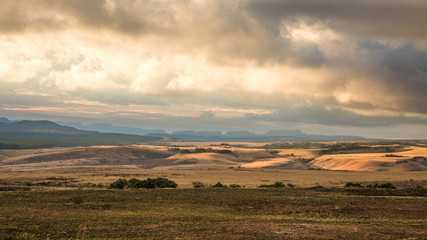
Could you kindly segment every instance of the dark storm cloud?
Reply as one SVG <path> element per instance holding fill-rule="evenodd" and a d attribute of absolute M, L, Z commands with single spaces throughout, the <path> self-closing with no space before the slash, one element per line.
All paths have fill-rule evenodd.
<path fill-rule="evenodd" d="M 0 31 L 5 32 L 15 32 L 41 30 L 49 31 L 62 30 L 66 30 L 72 28 L 88 28 L 101 30 L 108 29 L 121 33 L 138 35 L 145 33 L 150 33 L 160 31 L 162 27 L 159 23 L 151 22 L 154 18 L 158 19 L 162 18 L 163 13 L 161 8 L 154 6 L 156 1 L 134 1 L 78 0 L 34 0 L 30 1 L 20 0 L 4 0 L 0 9 Z"/>
<path fill-rule="evenodd" d="M 302 20 L 309 24 L 320 23 L 338 32 L 361 38 L 390 37 L 400 39 L 417 39 L 426 40 L 427 30 L 422 23 L 427 21 L 427 1 L 370 1 L 366 0 L 358 1 L 322 0 L 318 1 L 298 0 L 277 1 L 279 0 L 261 1 L 243 0 L 230 2 L 226 1 L 211 2 L 207 1 L 201 4 L 186 0 L 170 1 L 133 1 L 129 0 L 117 1 L 95 0 L 36 0 L 32 1 L 14 0 L 6 0 L 1 9 L 0 31 L 17 31 L 46 28 L 56 29 L 89 28 L 96 30 L 109 30 L 130 36 L 153 35 L 160 37 L 173 36 L 173 45 L 186 51 L 199 48 L 206 52 L 211 60 L 217 63 L 229 64 L 247 61 L 258 64 L 274 64 L 287 61 L 308 66 L 319 66 L 328 61 L 323 50 L 314 44 L 306 43 L 300 47 L 290 41 L 286 36 L 286 28 L 281 25 L 296 24 Z"/>
<path fill-rule="evenodd" d="M 427 13 L 427 0 L 366 0 L 354 1 L 332 0 L 239 0 L 233 1 L 143 0 L 5 0 L 0 5 L 0 42 L 8 38 L 22 40 L 3 45 L 17 47 L 0 57 L 3 62 L 0 68 L 0 81 L 15 81 L 9 79 L 16 72 L 35 72 L 24 76 L 19 87 L 22 92 L 36 91 L 41 94 L 23 94 L 15 92 L 13 88 L 5 89 L 0 99 L 2 104 L 61 106 L 62 97 L 77 102 L 89 101 L 121 106 L 139 104 L 164 106 L 173 104 L 182 105 L 195 103 L 207 107 L 227 107 L 237 109 L 263 108 L 277 113 L 262 115 L 246 115 L 249 120 L 311 123 L 327 125 L 360 126 L 368 127 L 396 125 L 400 123 L 427 124 L 426 118 L 406 117 L 406 113 L 427 114 Z M 51 40 L 61 36 L 62 42 L 53 40 L 45 45 L 64 45 L 64 50 L 32 47 L 32 37 L 42 38 L 49 35 Z M 213 112 L 205 111 L 196 120 L 213 122 L 217 117 Z M 206 72 L 196 74 L 191 65 L 206 67 Z M 116 54 L 124 54 L 120 60 L 102 61 Z M 382 109 L 393 112 L 397 117 L 381 116 Z M 373 116 L 360 115 L 357 110 L 368 110 Z M 300 103 L 313 104 L 313 107 L 291 107 Z M 19 51 L 25 45 L 30 52 Z M 183 61 L 173 59 L 178 56 L 184 56 Z"/>
<path fill-rule="evenodd" d="M 427 40 L 427 29 L 424 25 L 427 20 L 427 2 L 423 0 L 411 0 L 407 1 L 395 0 L 366 0 L 352 1 L 330 0 L 320 0 L 316 1 L 306 0 L 276 0 L 264 1 L 250 0 L 248 3 L 249 12 L 266 24 L 271 25 L 277 25 L 283 20 L 291 21 L 302 17 L 310 20 L 314 23 L 320 21 L 327 24 L 341 32 L 343 31 L 353 35 L 367 35 L 371 37 L 387 37 L 419 39 Z"/>
<path fill-rule="evenodd" d="M 0 9 L 0 30 L 21 30 L 39 25 L 52 26 L 68 23 L 97 28 L 108 28 L 115 31 L 136 34 L 142 33 L 177 32 L 183 34 L 208 33 L 204 29 L 208 30 L 212 35 L 223 36 L 248 36 L 256 34 L 261 34 L 272 39 L 276 38 L 280 33 L 279 25 L 282 21 L 291 22 L 306 18 L 309 24 L 321 22 L 340 32 L 346 32 L 352 35 L 368 35 L 365 37 L 391 37 L 407 39 L 427 39 L 427 30 L 423 23 L 427 22 L 427 2 L 422 0 L 401 1 L 397 0 L 363 0 L 357 1 L 323 0 L 314 1 L 306 0 L 272 0 L 264 1 L 248 0 L 207 2 L 199 5 L 187 0 L 169 1 L 158 1 L 154 0 L 144 1 L 125 0 L 121 1 L 93 0 L 35 0 L 31 1 L 17 0 L 4 0 Z M 187 19 L 176 16 L 188 14 Z M 186 36 L 199 38 L 204 36 Z M 202 15 L 199 11 L 206 11 Z"/>
<path fill-rule="evenodd" d="M 266 121 L 291 122 L 295 122 L 316 124 L 336 126 L 370 127 L 385 126 L 390 126 L 402 124 L 426 124 L 426 119 L 414 117 L 408 117 L 403 115 L 395 116 L 366 116 L 338 108 L 330 108 L 328 109 L 319 105 L 296 108 L 283 108 L 276 112 L 269 114 L 246 114 L 244 118 Z"/>
<path fill-rule="evenodd" d="M 422 113 L 427 113 L 427 51 L 417 49 L 412 43 L 408 43 L 394 47 L 374 41 L 365 41 L 360 43 L 361 49 L 367 50 L 371 59 L 374 59 L 374 66 L 370 66 L 377 74 L 376 81 L 383 85 L 383 95 L 389 97 L 396 97 L 401 98 L 397 107 L 398 110 Z"/>

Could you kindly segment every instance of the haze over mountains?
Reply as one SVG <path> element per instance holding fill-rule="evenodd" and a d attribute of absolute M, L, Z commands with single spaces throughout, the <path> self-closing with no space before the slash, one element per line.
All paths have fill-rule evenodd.
<path fill-rule="evenodd" d="M 84 125 L 79 122 L 72 122 L 56 121 L 56 123 L 65 126 L 67 126 L 82 130 L 92 131 L 96 131 L 106 133 L 116 133 L 133 134 L 137 135 L 158 134 L 166 134 L 166 131 L 161 129 L 144 129 L 140 128 L 128 127 L 115 126 L 110 123 L 99 123 L 87 125 Z"/>
<path fill-rule="evenodd" d="M 110 123 L 101 123 L 86 125 L 84 125 L 79 122 L 62 122 L 58 121 L 57 123 L 66 126 L 68 126 L 83 130 L 103 132 L 106 133 L 118 133 L 133 134 L 147 136 L 168 137 L 177 138 L 186 141 L 258 141 L 287 141 L 310 140 L 349 140 L 366 139 L 362 137 L 347 135 L 336 135 L 328 136 L 324 135 L 306 134 L 298 130 L 272 130 L 262 134 L 258 134 L 248 131 L 229 131 L 224 134 L 220 131 L 195 131 L 191 130 L 185 131 L 175 131 L 169 134 L 164 129 L 146 129 L 120 126 L 115 126 Z"/>
<path fill-rule="evenodd" d="M 63 126 L 47 120 L 35 121 L 26 120 L 18 121 L 11 121 L 2 117 L 0 124 L 0 148 L 9 149 L 34 148 L 53 147 L 80 146 L 103 145 L 112 145 L 138 143 L 152 143 L 172 139 L 167 139 L 162 137 L 134 135 L 130 134 L 114 133 L 102 133 L 95 131 L 80 130 L 69 126 Z"/>
<path fill-rule="evenodd" d="M 290 141 L 313 140 L 349 140 L 366 139 L 361 137 L 355 136 L 345 136 L 343 135 L 331 136 L 308 134 L 303 133 L 298 130 L 273 130 L 263 134 L 258 134 L 248 131 L 230 131 L 223 134 L 218 131 L 176 131 L 169 134 L 149 134 L 149 136 L 153 136 L 172 137 L 181 139 L 187 141 L 234 141 L 238 142 L 240 141 L 251 142 L 253 141 L 258 142 L 281 141 Z"/>
<path fill-rule="evenodd" d="M 0 132 L 3 132 L 1 139 L 4 139 L 6 131 L 10 135 L 8 139 L 27 139 L 31 137 L 31 141 L 38 139 L 36 133 L 44 134 L 43 140 L 50 140 L 49 137 L 56 139 L 55 134 L 77 135 L 78 136 L 68 136 L 66 137 L 75 139 L 79 136 L 85 139 L 89 136 L 97 136 L 103 139 L 107 134 L 114 139 L 130 138 L 139 141 L 140 136 L 150 137 L 153 139 L 161 139 L 165 138 L 174 139 L 178 139 L 184 141 L 211 141 L 215 142 L 227 141 L 234 142 L 243 141 L 256 142 L 279 141 L 294 141 L 317 140 L 360 140 L 365 138 L 355 136 L 337 135 L 331 136 L 308 134 L 302 132 L 298 130 L 275 130 L 269 131 L 263 134 L 258 134 L 248 131 L 231 131 L 224 133 L 220 131 L 176 131 L 169 133 L 161 129 L 156 129 L 152 130 L 132 127 L 115 126 L 110 123 L 101 123 L 88 125 L 84 125 L 78 122 L 59 122 L 55 123 L 47 120 L 39 121 L 21 120 L 23 121 L 12 121 L 6 118 L 0 118 Z M 45 134 L 54 134 L 51 137 Z M 21 133 L 19 138 L 17 133 Z M 30 134 L 21 134 L 23 133 L 32 133 Z"/>
<path fill-rule="evenodd" d="M 191 130 L 185 131 L 176 131 L 169 133 L 162 129 L 146 129 L 129 127 L 115 126 L 110 123 L 100 123 L 88 125 L 84 125 L 79 122 L 56 122 L 59 124 L 84 130 L 114 133 L 121 133 L 141 135 L 147 136 L 168 137 L 177 138 L 186 141 L 287 141 L 310 140 L 349 140 L 366 139 L 362 137 L 347 135 L 334 135 L 330 136 L 322 135 L 308 134 L 304 133 L 299 130 L 272 130 L 262 134 L 258 134 L 248 131 L 229 131 L 223 134 L 221 131 L 195 131 Z"/>

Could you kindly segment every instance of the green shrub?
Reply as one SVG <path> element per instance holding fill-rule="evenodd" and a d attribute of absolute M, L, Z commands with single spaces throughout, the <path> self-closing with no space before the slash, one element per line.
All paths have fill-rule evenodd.
<path fill-rule="evenodd" d="M 289 183 L 288 182 L 287 187 L 292 188 L 296 187 L 295 186 L 294 184 Z"/>
<path fill-rule="evenodd" d="M 206 188 L 207 187 L 204 183 L 197 181 L 193 182 L 192 183 L 194 188 Z"/>
<path fill-rule="evenodd" d="M 128 184 L 127 184 L 129 188 L 143 188 L 144 182 L 145 181 L 134 178 L 132 178 L 128 180 Z"/>
<path fill-rule="evenodd" d="M 222 150 L 217 150 L 213 151 L 216 153 L 223 154 L 233 154 L 233 151 L 225 149 L 220 149 Z"/>
<path fill-rule="evenodd" d="M 110 188 L 121 189 L 123 189 L 126 185 L 127 187 L 128 181 L 125 179 L 118 179 L 118 180 L 110 184 Z"/>
<path fill-rule="evenodd" d="M 216 184 L 211 187 L 223 188 L 221 187 L 227 187 L 220 182 L 217 182 Z"/>
<path fill-rule="evenodd" d="M 265 185 L 261 185 L 257 187 L 266 188 L 282 188 L 286 186 L 281 182 L 278 181 L 273 184 Z"/>
<path fill-rule="evenodd" d="M 365 187 L 372 188 L 377 188 L 392 189 L 396 189 L 396 188 L 393 184 L 389 183 L 380 184 L 380 185 L 377 183 L 373 184 L 375 185 L 368 185 Z"/>
<path fill-rule="evenodd" d="M 143 184 L 143 188 L 176 188 L 177 186 L 177 184 L 173 181 L 166 178 L 158 177 L 156 178 L 147 178 Z"/>
<path fill-rule="evenodd" d="M 229 187 L 232 188 L 241 188 L 241 186 L 237 184 L 230 184 Z"/>
<path fill-rule="evenodd" d="M 389 183 L 385 183 L 378 186 L 380 188 L 392 189 L 396 189 L 396 188 L 393 184 Z"/>
<path fill-rule="evenodd" d="M 359 183 L 356 183 L 348 182 L 344 185 L 345 188 L 349 188 L 351 187 L 356 188 L 360 188 L 364 187 Z"/>
<path fill-rule="evenodd" d="M 134 178 L 128 180 L 124 179 L 120 179 L 114 182 L 109 186 L 112 188 L 122 189 L 126 186 L 130 188 L 176 188 L 177 184 L 173 181 L 166 178 L 158 177 L 156 178 L 148 178 L 145 180 L 141 180 Z"/>

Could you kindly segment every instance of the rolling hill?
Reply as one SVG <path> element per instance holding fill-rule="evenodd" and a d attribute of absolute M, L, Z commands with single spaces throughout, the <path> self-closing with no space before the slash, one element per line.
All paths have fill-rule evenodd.
<path fill-rule="evenodd" d="M 0 122 L 0 149 L 13 149 L 36 148 L 55 147 L 78 146 L 105 145 L 114 145 L 138 143 L 149 143 L 158 142 L 167 139 L 163 137 L 147 136 L 142 136 L 129 134 L 109 133 L 101 133 L 94 131 L 79 130 L 74 128 L 60 125 L 50 121 L 36 121 L 25 120 L 21 121 L 7 123 L 5 122 Z"/>

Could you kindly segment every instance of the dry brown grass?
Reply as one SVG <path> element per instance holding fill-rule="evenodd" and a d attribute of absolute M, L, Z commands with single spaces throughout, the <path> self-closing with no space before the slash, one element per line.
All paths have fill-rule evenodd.
<path fill-rule="evenodd" d="M 424 164 L 413 161 L 404 161 L 409 160 L 415 157 L 427 157 L 427 148 L 421 147 L 411 147 L 402 151 L 390 153 L 368 153 L 346 154 L 338 154 L 324 155 L 316 158 L 312 163 L 317 166 L 324 168 L 322 169 L 339 170 L 370 171 L 386 170 L 399 171 L 427 171 L 427 165 L 425 162 Z M 387 154 L 396 157 L 386 157 Z"/>
<path fill-rule="evenodd" d="M 263 149 L 261 143 L 240 143 L 230 146 L 220 146 L 209 143 L 180 143 L 179 151 L 169 151 L 171 147 L 165 146 L 139 145 L 117 146 L 106 146 L 44 149 L 34 150 L 0 150 L 0 170 L 11 170 L 20 171 L 24 170 L 90 168 L 111 168 L 173 170 L 184 169 L 217 169 L 234 167 L 253 168 L 315 169 L 361 171 L 427 171 L 427 148 L 419 146 L 370 145 L 373 150 L 384 149 L 393 149 L 388 152 L 362 152 L 371 150 L 369 148 L 357 153 L 350 151 L 345 154 L 324 153 L 320 154 L 320 149 Z M 212 150 L 210 152 L 193 152 L 198 147 Z M 233 151 L 228 154 L 215 152 L 219 150 Z M 190 151 L 190 153 L 183 152 L 182 150 Z"/>
<path fill-rule="evenodd" d="M 180 188 L 188 188 L 192 187 L 192 182 L 199 181 L 208 185 L 217 183 L 219 181 L 224 184 L 237 184 L 248 187 L 254 187 L 264 184 L 271 184 L 277 181 L 285 183 L 291 183 L 299 187 L 309 187 L 319 185 L 327 187 L 336 186 L 342 187 L 347 182 L 392 182 L 396 185 L 403 184 L 411 184 L 411 180 L 420 183 L 427 185 L 427 178 L 425 172 L 415 172 L 405 171 L 397 173 L 388 171 L 373 172 L 371 171 L 336 171 L 314 170 L 280 169 L 210 169 L 188 170 L 158 170 L 136 169 L 58 169 L 54 170 L 18 171 L 0 171 L 0 183 L 15 186 L 26 186 L 27 183 L 33 183 L 46 182 L 51 183 L 57 188 L 73 186 L 76 187 L 85 187 L 93 184 L 106 186 L 120 178 L 133 178 L 144 179 L 150 177 L 165 177 L 174 180 Z"/>

